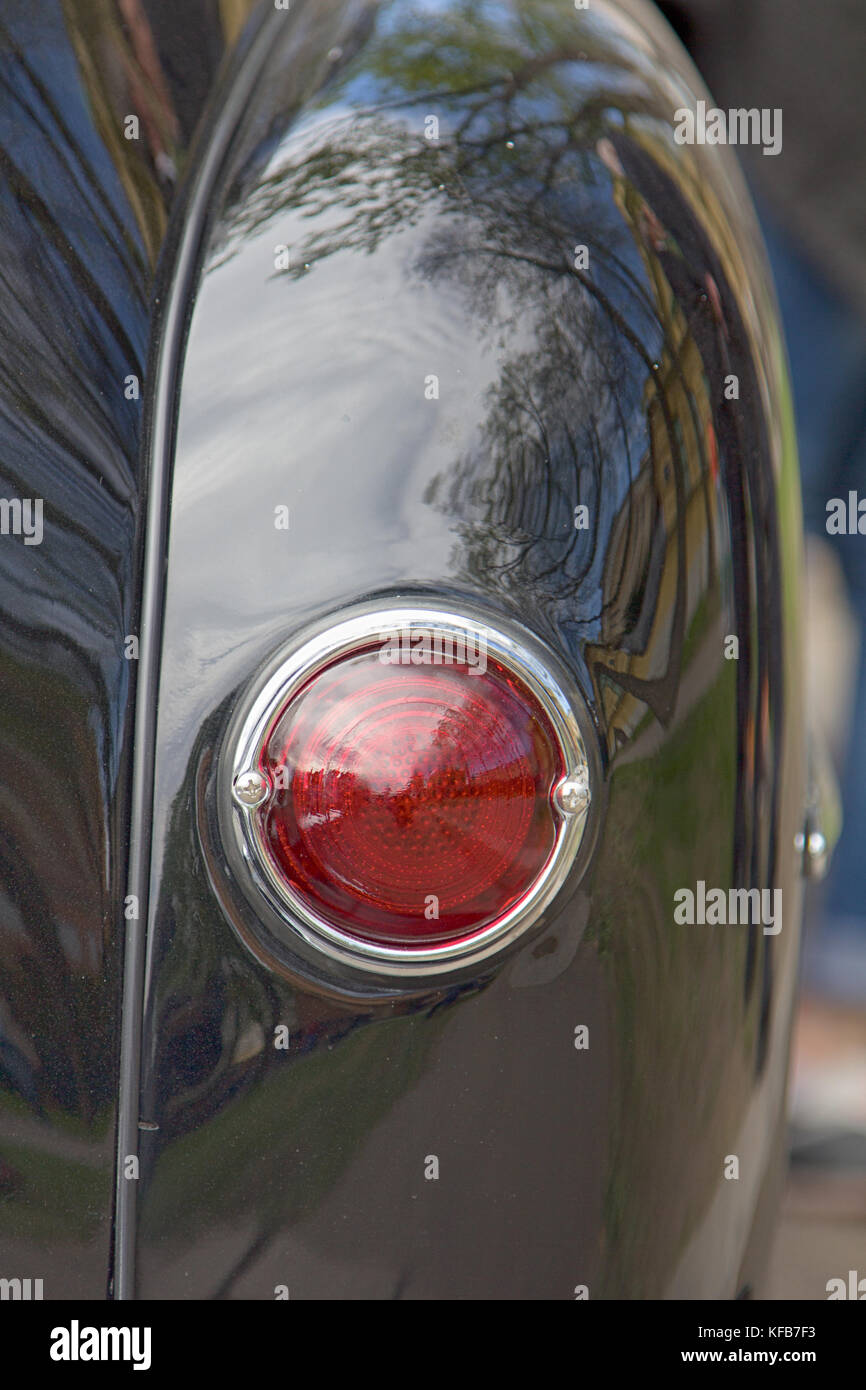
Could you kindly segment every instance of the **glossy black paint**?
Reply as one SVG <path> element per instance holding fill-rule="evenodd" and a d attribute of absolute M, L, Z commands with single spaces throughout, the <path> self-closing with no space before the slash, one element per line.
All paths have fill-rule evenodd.
<path fill-rule="evenodd" d="M 173 169 L 182 162 L 186 146 L 173 107 L 172 81 L 144 90 L 172 44 L 179 58 L 195 41 L 201 13 L 163 18 L 164 42 L 149 54 L 140 29 L 131 35 L 115 8 L 80 0 L 0 7 L 0 496 L 43 500 L 43 537 L 37 546 L 12 533 L 0 536 L 0 1066 L 0 1278 L 42 1278 L 45 1297 L 105 1297 L 110 1275 L 120 999 L 135 674 L 126 638 L 138 631 L 144 481 L 140 457 L 142 401 L 127 396 L 129 376 L 146 381 L 155 262 L 165 235 Z M 215 5 L 209 6 L 209 53 L 225 47 Z M 142 111 L 139 139 L 124 138 L 124 116 Z"/>
<path fill-rule="evenodd" d="M 88 92 L 58 6 L 5 10 L 0 27 L 0 225 L 3 313 L 0 323 L 0 491 L 4 497 L 43 498 L 43 543 L 26 548 L 22 538 L 7 534 L 0 541 L 0 609 L 2 613 L 0 692 L 3 781 L 0 958 L 0 1243 L 4 1276 L 43 1278 L 47 1297 L 71 1292 L 104 1297 L 110 1245 L 120 948 L 116 907 L 123 895 L 133 667 L 124 658 L 124 637 L 134 629 L 137 588 L 140 403 L 124 402 L 124 377 L 142 373 L 147 350 L 149 266 L 147 248 L 117 168 L 90 115 Z"/>
<path fill-rule="evenodd" d="M 600 2 L 588 15 L 561 3 L 334 3 L 267 16 L 267 58 L 256 49 L 255 91 L 214 189 L 200 278 L 190 303 L 177 417 L 160 667 L 142 1036 L 141 1179 L 123 1224 L 120 1258 L 140 1297 L 341 1298 L 569 1298 L 581 1284 L 595 1297 L 733 1297 L 752 1276 L 748 1236 L 775 1162 L 798 934 L 793 837 L 803 803 L 796 625 L 797 493 L 784 359 L 753 220 L 736 170 L 719 150 L 684 150 L 672 142 L 673 110 L 693 97 L 692 74 L 660 28 Z M 292 631 L 359 598 L 431 591 L 483 604 L 536 630 L 573 669 L 595 726 L 607 804 L 586 877 L 516 949 L 479 977 L 403 994 L 275 959 L 228 871 L 214 827 L 214 780 L 226 724 L 245 687 Z M 673 892 L 702 880 L 713 886 L 783 886 L 786 921 L 781 934 L 675 925 Z M 740 1156 L 740 1182 L 723 1180 L 727 1154 Z M 152 399 L 153 419 L 171 418 L 174 399 Z M 274 528 L 274 508 L 290 507 L 290 531 Z M 739 662 L 724 659 L 727 634 L 740 638 Z M 575 1050 L 577 1026 L 589 1026 L 590 1049 Z M 429 115 L 440 120 L 439 141 L 424 136 Z M 729 375 L 739 378 L 739 400 L 724 396 Z"/>
<path fill-rule="evenodd" d="M 304 1297 L 564 1297 L 586 1282 L 593 1297 L 732 1294 L 752 1277 L 751 1218 L 765 1218 L 785 1062 L 797 919 L 791 843 L 802 803 L 796 670 L 796 483 L 782 355 L 742 185 L 720 153 L 674 148 L 669 123 L 691 80 L 672 49 L 599 2 L 588 17 L 565 5 L 309 3 L 277 16 L 266 5 L 241 36 L 242 6 L 145 4 L 154 50 L 107 9 L 82 2 L 2 11 L 0 236 L 4 286 L 0 434 L 3 496 L 44 498 L 44 544 L 0 538 L 3 793 L 0 940 L 0 1275 L 45 1278 L 46 1296 L 102 1296 L 108 1279 L 122 948 L 144 934 L 125 920 L 134 680 L 123 648 L 139 626 L 143 485 L 140 407 L 122 394 L 131 371 L 149 396 L 148 456 L 173 427 L 174 388 L 158 391 L 159 350 L 183 348 L 161 301 L 191 316 L 172 497 L 165 636 L 154 588 L 142 647 L 161 655 L 148 961 L 128 953 L 126 1076 L 138 1071 L 137 997 L 144 991 L 143 1096 L 121 1095 L 142 1159 L 141 1200 L 118 1225 L 121 1265 L 143 1296 Z M 236 696 L 294 627 L 365 595 L 432 590 L 479 603 L 536 629 L 574 669 L 595 724 L 607 786 L 604 824 L 587 877 L 499 967 L 449 987 L 397 993 L 274 960 L 223 865 L 213 811 L 214 765 Z M 701 877 L 711 884 L 783 884 L 786 926 L 779 938 L 672 925 L 672 891 Z M 195 203 L 186 195 L 166 220 L 177 174 L 193 190 L 231 114 L 228 96 L 267 49 L 225 165 L 214 167 L 204 274 L 192 304 L 179 266 Z M 239 54 L 201 116 L 225 42 L 216 18 L 232 10 Z M 154 661 L 136 724 L 139 767 L 149 772 Z M 133 837 L 150 854 L 149 795 L 140 785 Z M 148 109 L 139 143 L 122 139 L 123 117 L 141 98 Z M 727 1152 L 740 1154 L 741 1182 L 721 1180 Z M 289 536 L 272 528 L 274 505 L 292 508 Z M 740 662 L 723 661 L 723 634 L 740 635 Z M 273 246 L 291 243 L 293 265 L 278 272 Z M 736 406 L 720 390 L 730 371 L 741 379 Z M 152 527 L 150 561 L 162 572 L 161 532 Z M 271 1046 L 278 1024 L 291 1030 L 288 1054 Z M 442 121 L 439 144 L 423 138 L 429 113 Z M 577 1024 L 591 1029 L 587 1053 L 571 1045 Z M 589 530 L 572 525 L 577 504 L 589 506 Z M 423 1177 L 430 1154 L 442 1163 L 438 1183 Z"/>

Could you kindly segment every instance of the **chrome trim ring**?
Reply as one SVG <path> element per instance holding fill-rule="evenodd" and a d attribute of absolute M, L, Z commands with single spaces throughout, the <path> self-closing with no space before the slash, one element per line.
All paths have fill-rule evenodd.
<path fill-rule="evenodd" d="M 261 913 L 262 899 L 284 927 L 339 963 L 389 976 L 434 975 L 485 960 L 531 928 L 562 887 L 584 837 L 591 806 L 590 764 L 576 709 L 578 699 L 567 695 L 567 678 L 556 673 L 559 662 L 528 633 L 511 632 L 507 628 L 426 599 L 422 602 L 379 607 L 369 604 L 349 616 L 305 634 L 279 654 L 262 686 L 239 712 L 228 735 L 220 771 L 220 817 L 226 849 L 250 904 Z M 363 940 L 335 927 L 312 910 L 277 869 L 264 837 L 265 813 L 272 789 L 257 768 L 278 717 L 304 684 L 328 665 L 369 644 L 417 628 L 434 631 L 464 644 L 463 650 L 480 650 L 468 642 L 485 644 L 486 653 L 525 684 L 546 713 L 562 752 L 566 774 L 552 793 L 551 810 L 558 823 L 555 847 L 544 869 L 523 897 L 502 917 L 460 941 L 420 947 L 387 946 Z"/>

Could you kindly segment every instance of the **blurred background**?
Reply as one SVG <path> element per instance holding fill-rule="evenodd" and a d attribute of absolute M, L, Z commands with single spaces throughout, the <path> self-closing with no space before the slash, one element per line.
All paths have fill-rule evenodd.
<path fill-rule="evenodd" d="M 765 1298 L 826 1298 L 825 1270 L 866 1272 L 866 693 L 866 536 L 827 534 L 829 499 L 866 495 L 866 5 L 858 0 L 672 0 L 659 6 L 689 49 L 718 106 L 783 109 L 783 149 L 775 158 L 744 147 L 738 151 L 761 215 L 787 336 L 798 424 L 807 546 L 806 683 L 813 724 L 832 755 L 842 794 L 844 826 L 828 877 L 808 893 L 801 996 L 792 1067 L 790 1172 Z"/>

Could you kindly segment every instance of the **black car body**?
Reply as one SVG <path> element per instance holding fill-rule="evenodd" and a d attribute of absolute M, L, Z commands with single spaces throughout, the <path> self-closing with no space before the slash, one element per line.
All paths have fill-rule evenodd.
<path fill-rule="evenodd" d="M 43 502 L 41 544 L 10 527 L 0 540 L 0 854 L 0 1276 L 43 1280 L 44 1298 L 737 1298 L 755 1285 L 774 1208 L 797 956 L 804 763 L 799 664 L 799 490 L 785 355 L 755 219 L 731 151 L 675 143 L 673 112 L 706 94 L 670 32 L 646 5 L 558 0 L 294 0 L 290 8 L 199 0 L 72 0 L 36 6 L 0 6 L 0 467 L 3 498 Z M 579 690 L 593 747 L 595 822 L 578 874 L 519 940 L 469 973 L 393 982 L 282 954 L 233 875 L 221 837 L 217 786 L 236 708 L 291 635 L 370 601 L 476 607 L 544 642 Z M 698 885 L 783 891 L 783 930 L 679 924 L 673 894 Z"/>

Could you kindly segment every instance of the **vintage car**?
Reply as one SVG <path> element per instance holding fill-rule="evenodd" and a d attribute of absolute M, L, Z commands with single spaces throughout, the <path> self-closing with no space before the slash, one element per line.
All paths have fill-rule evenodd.
<path fill-rule="evenodd" d="M 118 0 L 0 3 L 0 522 L 0 857 L 0 1271 L 4 1296 L 52 1299 L 735 1299 L 756 1290 L 779 1184 L 802 877 L 824 848 L 809 805 L 801 692 L 799 479 L 784 347 L 759 231 L 733 149 L 687 136 L 682 116 L 710 98 L 660 14 L 634 0 Z"/>

